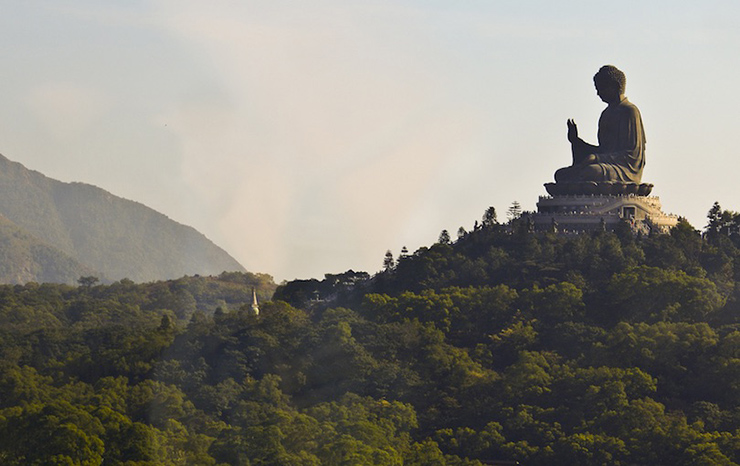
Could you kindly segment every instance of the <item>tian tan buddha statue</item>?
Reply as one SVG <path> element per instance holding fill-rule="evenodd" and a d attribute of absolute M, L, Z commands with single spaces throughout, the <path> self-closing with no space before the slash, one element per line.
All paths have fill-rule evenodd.
<path fill-rule="evenodd" d="M 641 184 L 642 173 L 645 162 L 645 135 L 640 113 L 637 107 L 625 98 L 626 77 L 623 72 L 610 64 L 600 68 L 593 78 L 597 94 L 608 105 L 601 115 L 598 128 L 598 145 L 592 145 L 582 140 L 578 135 L 578 128 L 573 120 L 567 121 L 568 131 L 567 135 L 572 147 L 572 165 L 555 171 L 555 183 L 549 183 L 544 186 L 551 195 L 573 194 L 577 195 L 592 194 L 606 194 L 610 195 L 627 194 L 648 195 L 653 186 L 649 184 Z"/>

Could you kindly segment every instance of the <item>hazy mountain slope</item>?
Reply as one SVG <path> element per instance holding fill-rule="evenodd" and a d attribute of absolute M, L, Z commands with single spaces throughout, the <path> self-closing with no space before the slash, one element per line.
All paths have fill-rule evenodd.
<path fill-rule="evenodd" d="M 81 183 L 65 183 L 46 177 L 0 155 L 0 212 L 19 227 L 111 279 L 129 278 L 136 281 L 175 278 L 188 274 L 215 274 L 225 271 L 244 271 L 243 267 L 223 250 L 194 229 L 178 223 L 139 203 L 120 198 L 94 186 Z"/>
<path fill-rule="evenodd" d="M 9 220 L 4 217 L 0 216 L 0 283 L 23 284 L 31 281 L 38 282 L 50 282 L 74 284 L 80 276 L 89 275 L 103 276 L 102 274 L 90 268 L 83 265 L 60 250 L 46 244 L 19 228 Z"/>
<path fill-rule="evenodd" d="M 53 191 L 52 187 L 55 181 L 37 172 L 26 169 L 23 165 L 11 161 L 0 155 L 0 213 L 17 225 L 43 241 L 69 254 L 74 252 L 71 240 L 66 232 L 66 228 L 57 211 L 53 197 Z"/>

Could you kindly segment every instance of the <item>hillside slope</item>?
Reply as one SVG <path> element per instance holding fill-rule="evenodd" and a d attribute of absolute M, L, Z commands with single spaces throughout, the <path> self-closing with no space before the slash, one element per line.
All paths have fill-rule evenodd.
<path fill-rule="evenodd" d="M 174 278 L 190 274 L 217 274 L 223 271 L 244 271 L 243 267 L 227 253 L 191 227 L 180 224 L 144 205 L 115 196 L 97 187 L 81 183 L 65 183 L 44 176 L 0 155 L 0 213 L 24 231 L 108 278 L 114 280 L 125 278 L 137 281 Z"/>
<path fill-rule="evenodd" d="M 63 252 L 39 240 L 18 227 L 8 219 L 0 215 L 0 283 L 20 284 L 30 282 L 49 282 L 74 284 L 79 277 L 87 275 L 101 276 L 101 273 L 83 265 L 79 262 Z"/>

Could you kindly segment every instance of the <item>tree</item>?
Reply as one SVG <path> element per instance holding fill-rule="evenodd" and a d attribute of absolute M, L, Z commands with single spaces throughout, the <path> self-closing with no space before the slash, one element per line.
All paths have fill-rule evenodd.
<path fill-rule="evenodd" d="M 171 317 L 167 314 L 163 314 L 160 322 L 160 326 L 159 329 L 163 331 L 169 331 L 174 325 Z"/>
<path fill-rule="evenodd" d="M 517 219 L 521 216 L 522 212 L 521 204 L 517 201 L 513 201 L 511 205 L 507 211 L 507 217 L 509 221 L 511 221 Z"/>
<path fill-rule="evenodd" d="M 458 240 L 464 238 L 467 234 L 467 232 L 464 227 L 460 226 L 457 232 L 457 234 Z"/>
<path fill-rule="evenodd" d="M 482 225 L 484 228 L 489 227 L 497 223 L 498 223 L 497 218 L 497 214 L 495 209 L 492 205 L 486 209 L 486 210 L 483 216 L 482 221 Z"/>
<path fill-rule="evenodd" d="M 715 239 L 718 235 L 721 227 L 722 219 L 722 211 L 721 207 L 719 203 L 715 201 L 712 207 L 707 214 L 708 222 L 707 226 L 705 227 L 705 231 L 707 238 L 711 241 Z"/>
<path fill-rule="evenodd" d="M 82 276 L 77 280 L 79 284 L 79 285 L 85 287 L 85 288 L 89 288 L 96 284 L 99 280 L 99 278 L 94 276 Z"/>
<path fill-rule="evenodd" d="M 450 244 L 450 237 L 449 233 L 445 228 L 440 234 L 439 236 L 438 243 L 443 244 Z"/>
<path fill-rule="evenodd" d="M 395 265 L 395 260 L 394 260 L 392 252 L 388 249 L 387 251 L 384 258 L 383 264 L 384 270 L 388 271 L 393 269 Z"/>
<path fill-rule="evenodd" d="M 707 240 L 712 243 L 717 243 L 719 238 L 723 236 L 736 239 L 740 236 L 740 213 L 726 210 L 722 210 L 718 202 L 716 201 L 708 213 L 708 224 L 705 229 Z"/>
<path fill-rule="evenodd" d="M 606 288 L 604 303 L 618 311 L 606 317 L 612 319 L 617 316 L 622 320 L 647 321 L 702 321 L 725 304 L 725 299 L 719 292 L 715 283 L 705 278 L 689 276 L 684 272 L 645 266 L 637 266 L 611 276 Z"/>

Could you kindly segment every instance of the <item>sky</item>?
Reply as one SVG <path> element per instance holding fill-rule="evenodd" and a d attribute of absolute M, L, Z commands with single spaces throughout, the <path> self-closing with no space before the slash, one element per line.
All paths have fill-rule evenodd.
<path fill-rule="evenodd" d="M 352 270 L 379 271 L 387 249 L 396 255 L 404 245 L 411 251 L 434 243 L 442 230 L 470 229 L 490 205 L 495 207 L 502 221 L 512 201 L 532 211 L 556 169 L 571 164 L 565 121 L 574 118 L 584 139 L 595 144 L 598 117 L 604 106 L 594 92 L 592 77 L 601 65 L 612 64 L 626 72 L 628 98 L 641 109 L 648 144 L 643 182 L 652 183 L 665 211 L 686 217 L 698 230 L 706 225 L 706 213 L 716 200 L 727 210 L 740 210 L 740 155 L 734 135 L 740 131 L 740 1 L 610 1 L 398 0 L 116 1 L 100 0 L 0 1 L 0 154 L 50 177 L 93 184 L 119 196 L 140 202 L 183 224 L 191 225 L 235 257 L 248 271 L 272 274 L 278 282 Z"/>

